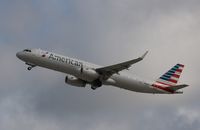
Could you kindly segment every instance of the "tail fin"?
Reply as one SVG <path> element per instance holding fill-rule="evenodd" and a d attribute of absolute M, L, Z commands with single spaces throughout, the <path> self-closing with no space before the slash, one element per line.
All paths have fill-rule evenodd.
<path fill-rule="evenodd" d="M 176 65 L 163 75 L 158 79 L 156 80 L 156 84 L 157 83 L 169 86 L 175 86 L 177 84 L 183 70 L 184 66 L 185 65 L 180 64 L 176 64 Z"/>

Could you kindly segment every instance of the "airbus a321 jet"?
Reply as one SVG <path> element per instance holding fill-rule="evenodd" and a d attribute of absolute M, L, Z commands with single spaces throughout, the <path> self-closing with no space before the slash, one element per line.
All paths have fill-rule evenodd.
<path fill-rule="evenodd" d="M 73 86 L 80 87 L 84 87 L 88 84 L 92 86 L 90 87 L 94 90 L 104 85 L 109 85 L 114 86 L 128 90 L 138 92 L 144 93 L 161 94 L 173 94 L 184 93 L 178 90 L 188 86 L 185 84 L 177 85 L 178 79 L 179 79 L 184 67 L 185 66 L 181 64 L 177 64 L 155 81 L 151 82 L 144 82 L 143 80 L 139 80 L 133 77 L 130 77 L 123 73 L 119 73 L 122 71 L 130 68 L 134 64 L 141 61 L 147 55 L 148 51 L 145 54 L 138 58 L 128 61 L 113 65 L 103 67 L 93 64 L 72 58 L 64 56 L 50 52 L 39 49 L 26 49 L 17 53 L 16 56 L 23 61 L 29 66 L 28 71 L 37 66 L 38 66 L 65 73 L 66 75 L 65 82 Z"/>

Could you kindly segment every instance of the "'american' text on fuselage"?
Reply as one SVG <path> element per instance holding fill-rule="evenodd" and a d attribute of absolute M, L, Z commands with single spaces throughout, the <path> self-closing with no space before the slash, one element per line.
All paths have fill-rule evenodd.
<path fill-rule="evenodd" d="M 69 58 L 58 56 L 59 55 L 50 54 L 49 59 L 57 61 L 68 64 L 79 67 L 82 67 L 83 65 L 83 63 L 81 62 L 76 61 Z"/>

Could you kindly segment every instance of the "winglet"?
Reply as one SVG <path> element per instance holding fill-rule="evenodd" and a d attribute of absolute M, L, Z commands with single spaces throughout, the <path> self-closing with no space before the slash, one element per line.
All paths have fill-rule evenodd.
<path fill-rule="evenodd" d="M 139 58 L 144 59 L 146 55 L 147 55 L 149 51 L 147 51 Z"/>

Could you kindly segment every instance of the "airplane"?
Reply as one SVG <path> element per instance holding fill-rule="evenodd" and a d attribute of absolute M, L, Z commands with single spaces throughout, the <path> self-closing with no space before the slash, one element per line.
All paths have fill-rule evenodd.
<path fill-rule="evenodd" d="M 159 78 L 155 81 L 151 82 L 146 82 L 142 80 L 139 80 L 133 77 L 128 76 L 120 71 L 129 69 L 132 65 L 141 61 L 144 59 L 148 52 L 148 51 L 144 53 L 141 57 L 128 61 L 117 64 L 104 67 L 87 62 L 57 54 L 39 49 L 26 49 L 19 52 L 15 55 L 29 66 L 27 69 L 30 71 L 33 68 L 37 66 L 42 67 L 61 72 L 66 74 L 65 83 L 66 83 L 72 86 L 81 87 L 86 87 L 87 84 L 91 85 L 91 89 L 95 90 L 103 85 L 108 85 L 117 87 L 136 92 L 154 94 L 182 94 L 183 92 L 178 90 L 184 88 L 190 86 L 186 84 L 177 84 L 183 70 L 184 66 L 183 64 L 177 64 Z"/>

